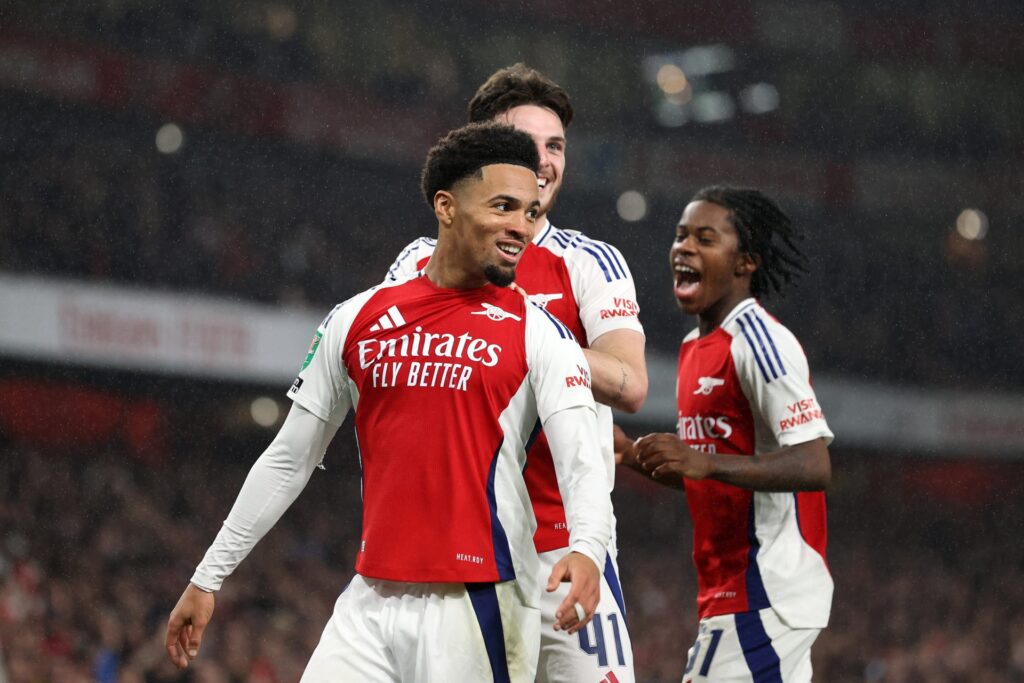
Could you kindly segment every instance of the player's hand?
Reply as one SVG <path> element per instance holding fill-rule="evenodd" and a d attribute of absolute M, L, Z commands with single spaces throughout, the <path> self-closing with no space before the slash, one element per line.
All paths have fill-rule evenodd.
<path fill-rule="evenodd" d="M 589 557 L 577 552 L 570 552 L 558 561 L 553 568 L 546 587 L 547 592 L 553 592 L 561 582 L 571 582 L 569 593 L 556 610 L 554 630 L 565 630 L 570 634 L 576 633 L 590 622 L 596 610 L 600 597 L 600 571 L 595 563 Z M 582 620 L 577 609 L 577 604 L 582 610 Z"/>
<path fill-rule="evenodd" d="M 529 297 L 527 293 L 521 286 L 514 282 L 513 282 L 508 285 L 508 288 L 518 293 L 525 299 L 529 302 Z"/>
<path fill-rule="evenodd" d="M 676 434 L 657 433 L 644 436 L 636 440 L 635 445 L 636 459 L 641 468 L 656 479 L 672 476 L 679 476 L 694 480 L 704 479 L 711 473 L 712 465 L 710 454 L 691 448 L 681 441 Z"/>
<path fill-rule="evenodd" d="M 166 651 L 171 662 L 180 669 L 184 669 L 198 654 L 204 631 L 212 616 L 215 605 L 214 594 L 203 591 L 190 583 L 179 599 L 169 618 L 165 642 Z"/>
<path fill-rule="evenodd" d="M 618 424 L 613 424 L 613 441 L 614 459 L 616 466 L 621 464 L 634 467 L 637 466 L 636 454 L 634 440 L 627 436 Z"/>

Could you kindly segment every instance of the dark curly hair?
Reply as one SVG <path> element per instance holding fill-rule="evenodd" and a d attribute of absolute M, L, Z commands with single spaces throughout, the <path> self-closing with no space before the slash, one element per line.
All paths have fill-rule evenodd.
<path fill-rule="evenodd" d="M 793 225 L 790 219 L 775 202 L 758 190 L 725 186 L 709 186 L 698 191 L 690 201 L 707 201 L 721 206 L 729 211 L 730 219 L 739 236 L 740 250 L 755 256 L 759 264 L 751 279 L 751 292 L 754 297 L 769 296 L 773 293 L 780 293 L 803 273 L 807 272 L 807 259 L 795 244 L 804 237 Z"/>
<path fill-rule="evenodd" d="M 434 197 L 439 190 L 449 190 L 461 180 L 471 176 L 482 178 L 482 167 L 495 164 L 510 164 L 526 167 L 536 174 L 539 166 L 539 154 L 530 136 L 507 125 L 490 122 L 482 123 L 472 123 L 450 132 L 429 151 L 421 175 L 421 187 L 424 198 L 430 207 L 434 207 Z"/>
<path fill-rule="evenodd" d="M 567 130 L 573 118 L 573 109 L 566 91 L 541 73 L 520 62 L 499 70 L 490 76 L 480 87 L 468 105 L 468 117 L 471 122 L 488 121 L 517 106 L 530 104 L 548 108 L 555 112 L 561 120 L 563 127 Z"/>

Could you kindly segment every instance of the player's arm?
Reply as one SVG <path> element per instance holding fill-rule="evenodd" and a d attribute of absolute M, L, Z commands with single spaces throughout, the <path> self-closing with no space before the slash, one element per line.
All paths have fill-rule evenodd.
<path fill-rule="evenodd" d="M 566 327 L 549 314 L 536 307 L 527 306 L 526 341 L 530 382 L 536 401 L 538 414 L 551 450 L 554 467 L 565 509 L 570 538 L 569 553 L 556 564 L 548 581 L 548 590 L 554 590 L 559 582 L 571 581 L 570 592 L 556 610 L 556 627 L 574 633 L 588 623 L 597 607 L 600 596 L 600 572 L 604 565 L 611 534 L 612 510 L 608 477 L 597 438 L 597 416 L 581 350 Z M 582 609 L 582 618 L 577 618 L 577 603 Z"/>
<path fill-rule="evenodd" d="M 577 632 L 589 622 L 597 608 L 600 597 L 600 576 L 610 539 L 612 511 L 607 482 L 601 463 L 593 456 L 601 451 L 597 439 L 597 418 L 593 406 L 580 405 L 556 412 L 544 422 L 544 431 L 552 453 L 570 534 L 569 552 L 555 564 L 545 589 L 555 591 L 560 582 L 571 581 L 570 592 L 556 610 L 556 630 L 564 629 L 571 633 Z M 582 620 L 576 609 L 578 603 L 582 609 Z"/>
<path fill-rule="evenodd" d="M 645 347 L 645 338 L 643 334 L 631 329 L 616 329 L 604 333 L 590 344 L 590 348 L 583 350 L 589 364 L 592 377 L 592 387 L 595 399 L 599 402 L 628 413 L 635 413 L 642 407 L 648 390 L 648 379 L 644 353 Z"/>
<path fill-rule="evenodd" d="M 299 405 L 294 405 L 276 437 L 252 467 L 223 526 L 169 617 L 165 645 L 169 658 L 178 668 L 184 668 L 197 656 L 205 629 L 214 611 L 214 593 L 294 501 L 305 487 L 338 427 L 317 417 Z"/>
<path fill-rule="evenodd" d="M 364 293 L 333 309 L 318 328 L 297 379 L 288 392 L 294 403 L 276 437 L 252 467 L 221 530 L 205 555 L 169 618 L 165 643 L 167 654 L 176 667 L 183 668 L 198 654 L 204 630 L 214 610 L 214 593 L 303 490 L 351 406 L 351 396 L 345 388 L 349 377 L 340 357 L 347 326 L 368 293 Z"/>
<path fill-rule="evenodd" d="M 741 455 L 712 454 L 690 448 L 674 434 L 659 433 L 646 435 L 637 440 L 635 446 L 636 460 L 641 469 L 657 481 L 664 482 L 681 483 L 684 477 L 694 480 L 711 479 L 757 491 L 816 491 L 825 489 L 831 481 L 831 465 L 826 439 L 822 437 L 782 448 L 776 451 L 749 456 Z"/>
<path fill-rule="evenodd" d="M 569 271 L 589 346 L 584 352 L 590 366 L 594 397 L 599 402 L 625 412 L 635 413 L 642 407 L 649 386 L 644 354 L 645 338 L 639 320 L 634 281 L 624 259 L 614 246 L 601 242 L 590 241 L 580 236 L 575 248 L 567 252 Z"/>

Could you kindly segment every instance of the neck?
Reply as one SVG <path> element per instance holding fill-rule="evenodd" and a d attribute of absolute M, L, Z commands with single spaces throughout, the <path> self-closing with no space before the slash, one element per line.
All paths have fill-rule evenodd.
<path fill-rule="evenodd" d="M 470 271 L 465 268 L 465 259 L 461 259 L 448 245 L 439 239 L 435 249 L 424 269 L 424 275 L 437 287 L 448 289 L 472 289 L 482 287 L 489 282 L 482 272 L 476 269 Z"/>
<path fill-rule="evenodd" d="M 698 327 L 700 331 L 700 336 L 705 336 L 716 330 L 739 303 L 753 295 L 748 289 L 730 293 L 702 312 L 698 314 Z"/>

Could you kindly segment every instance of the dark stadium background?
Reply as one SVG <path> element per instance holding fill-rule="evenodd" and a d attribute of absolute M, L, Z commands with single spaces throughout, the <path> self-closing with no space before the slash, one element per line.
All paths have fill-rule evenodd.
<path fill-rule="evenodd" d="M 804 342 L 824 408 L 834 428 L 829 560 L 837 585 L 832 621 L 813 649 L 817 681 L 986 682 L 1024 680 L 1024 351 L 1024 77 L 1024 9 L 1014 0 L 587 2 L 411 2 L 86 0 L 64 3 L 4 0 L 0 7 L 0 681 L 295 681 L 352 567 L 359 526 L 358 464 L 349 428 L 343 429 L 305 493 L 221 591 L 202 655 L 186 676 L 166 664 L 161 641 L 166 616 L 227 511 L 251 463 L 271 438 L 287 407 L 285 392 L 318 318 L 335 303 L 379 281 L 403 244 L 436 228 L 418 193 L 419 165 L 433 139 L 464 120 L 464 103 L 495 68 L 523 60 L 565 85 L 575 102 L 566 183 L 552 219 L 620 246 L 637 280 L 653 386 L 643 413 L 621 421 L 632 434 L 673 429 L 672 382 L 676 346 L 691 324 L 674 309 L 665 258 L 676 219 L 696 188 L 716 181 L 759 186 L 777 198 L 805 230 L 812 271 L 784 302 L 765 302 Z M 621 567 L 640 682 L 678 682 L 696 627 L 686 501 L 624 472 L 616 489 Z"/>

